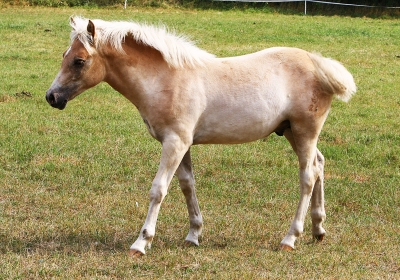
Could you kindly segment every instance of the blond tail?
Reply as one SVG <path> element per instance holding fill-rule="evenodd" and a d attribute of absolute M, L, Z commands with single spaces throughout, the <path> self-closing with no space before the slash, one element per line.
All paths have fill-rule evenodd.
<path fill-rule="evenodd" d="M 323 57 L 317 54 L 308 54 L 313 63 L 315 67 L 315 73 L 318 80 L 323 91 L 328 94 L 332 94 L 337 96 L 337 98 L 345 102 L 349 101 L 352 96 L 356 91 L 356 86 L 353 77 L 349 72 L 342 64 L 335 60 L 328 58 Z"/>

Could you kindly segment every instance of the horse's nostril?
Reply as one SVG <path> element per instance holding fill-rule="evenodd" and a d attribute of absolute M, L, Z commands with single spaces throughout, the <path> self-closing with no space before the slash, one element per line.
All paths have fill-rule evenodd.
<path fill-rule="evenodd" d="M 54 104 L 55 102 L 55 97 L 53 93 L 50 93 L 46 94 L 46 99 L 49 104 Z"/>

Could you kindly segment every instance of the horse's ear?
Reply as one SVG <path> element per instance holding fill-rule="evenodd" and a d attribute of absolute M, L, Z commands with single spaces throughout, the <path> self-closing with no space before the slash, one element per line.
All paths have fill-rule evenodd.
<path fill-rule="evenodd" d="M 87 31 L 89 34 L 91 38 L 91 41 L 92 45 L 94 43 L 95 31 L 95 27 L 92 21 L 90 20 L 89 19 L 87 27 Z"/>
<path fill-rule="evenodd" d="M 71 27 L 75 29 L 76 23 L 73 17 L 71 16 L 69 20 L 70 20 L 70 23 Z"/>

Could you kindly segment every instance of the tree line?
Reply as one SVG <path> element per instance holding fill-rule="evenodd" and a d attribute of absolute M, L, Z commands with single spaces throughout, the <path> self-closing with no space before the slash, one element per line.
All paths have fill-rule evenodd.
<path fill-rule="evenodd" d="M 239 9 L 253 8 L 260 9 L 274 9 L 284 13 L 300 13 L 304 11 L 305 2 L 266 3 L 254 2 L 241 2 L 240 0 L 232 2 L 223 2 L 216 0 L 127 0 L 127 6 L 156 7 L 176 7 L 206 9 L 230 9 L 234 8 Z M 400 16 L 400 9 L 388 9 L 383 7 L 396 7 L 400 6 L 400 1 L 396 0 L 323 0 L 329 2 L 362 5 L 376 6 L 376 8 L 357 7 L 307 2 L 307 13 L 312 14 L 325 14 L 329 15 L 334 14 L 357 16 L 385 15 Z M 0 3 L 12 5 L 47 6 L 53 7 L 68 6 L 72 7 L 77 6 L 103 7 L 104 6 L 121 6 L 125 4 L 125 0 L 0 0 Z"/>

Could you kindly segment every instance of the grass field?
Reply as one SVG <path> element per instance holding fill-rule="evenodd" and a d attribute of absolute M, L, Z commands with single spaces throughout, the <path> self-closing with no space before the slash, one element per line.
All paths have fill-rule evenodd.
<path fill-rule="evenodd" d="M 260 12 L 253 10 L 230 11 L 169 9 L 136 9 L 2 8 L 0 15 L 0 279 L 173 279 L 177 278 L 204 279 L 400 279 L 400 88 L 398 75 L 400 71 L 400 23 L 398 19 L 378 19 L 339 17 L 310 17 Z M 157 24 L 163 23 L 194 40 L 202 48 L 219 56 L 240 55 L 273 46 L 295 46 L 340 60 L 353 74 L 359 91 L 347 105 L 336 100 L 320 137 L 319 148 L 326 158 L 326 240 L 316 244 L 311 237 L 311 220 L 307 217 L 304 236 L 298 240 L 296 250 L 290 253 L 278 251 L 279 243 L 287 231 L 299 200 L 297 160 L 286 139 L 274 135 L 253 143 L 234 146 L 197 146 L 192 149 L 198 196 L 205 224 L 200 248 L 187 248 L 182 245 L 188 229 L 187 212 L 183 196 L 175 178 L 162 206 L 152 249 L 140 260 L 129 259 L 126 252 L 137 236 L 147 213 L 149 188 L 158 166 L 161 145 L 150 137 L 134 106 L 104 83 L 71 101 L 64 111 L 53 109 L 46 103 L 44 95 L 58 71 L 62 56 L 69 43 L 68 17 L 73 14 L 110 20 L 133 20 Z"/>

